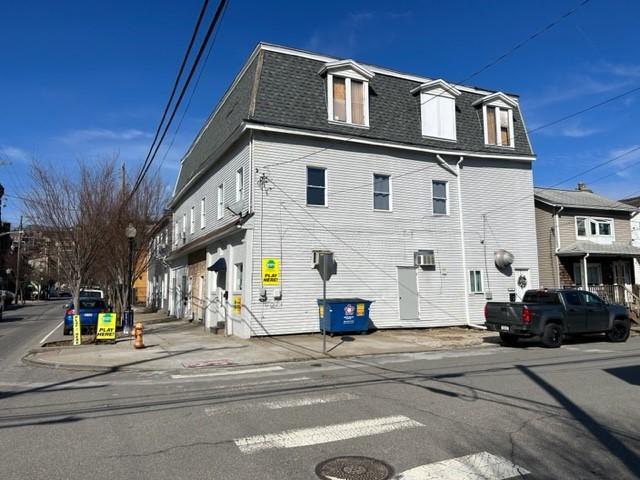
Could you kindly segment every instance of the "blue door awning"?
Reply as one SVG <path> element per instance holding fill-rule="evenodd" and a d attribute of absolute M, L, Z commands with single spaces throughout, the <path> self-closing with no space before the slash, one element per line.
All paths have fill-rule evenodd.
<path fill-rule="evenodd" d="M 214 264 L 208 267 L 208 270 L 216 272 L 221 271 L 226 271 L 227 268 L 225 259 L 223 258 L 219 258 Z"/>

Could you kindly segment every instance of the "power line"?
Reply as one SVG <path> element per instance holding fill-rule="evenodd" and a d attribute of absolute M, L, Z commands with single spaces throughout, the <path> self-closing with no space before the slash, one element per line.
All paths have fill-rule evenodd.
<path fill-rule="evenodd" d="M 203 18 L 207 8 L 209 0 L 204 0 L 195 25 L 189 42 L 177 74 L 168 100 L 166 104 L 152 142 L 140 172 L 144 171 L 144 170 L 150 160 L 153 149 L 160 134 L 161 129 L 175 95 L 181 77 L 184 71 L 187 61 L 189 57 Z M 136 184 L 139 182 L 136 179 Z"/>
<path fill-rule="evenodd" d="M 166 123 L 162 133 L 150 157 L 148 162 L 141 171 L 136 182 L 129 195 L 128 200 L 131 198 L 142 182 L 154 160 L 161 145 L 181 103 L 199 63 L 201 58 L 205 51 L 210 38 L 214 30 L 218 23 L 227 0 L 220 0 L 220 1 L 199 48 L 196 56 L 192 64 L 188 75 L 183 85 L 179 95 L 175 103 L 170 116 Z"/>
<path fill-rule="evenodd" d="M 578 111 L 537 127 L 526 131 L 530 134 L 551 126 L 555 125 L 562 122 L 575 117 L 599 107 L 612 102 L 626 96 L 636 92 L 640 90 L 640 86 L 639 86 L 632 89 L 600 102 Z"/>

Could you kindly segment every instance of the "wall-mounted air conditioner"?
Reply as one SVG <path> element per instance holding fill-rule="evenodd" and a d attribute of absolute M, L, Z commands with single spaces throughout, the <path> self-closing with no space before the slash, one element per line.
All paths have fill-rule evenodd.
<path fill-rule="evenodd" d="M 426 267 L 431 267 L 435 266 L 435 256 L 433 250 L 418 250 L 414 255 L 415 266 Z"/>

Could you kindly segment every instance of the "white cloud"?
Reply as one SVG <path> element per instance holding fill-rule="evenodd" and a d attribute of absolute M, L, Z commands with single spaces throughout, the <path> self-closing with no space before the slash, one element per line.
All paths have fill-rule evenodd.
<path fill-rule="evenodd" d="M 614 81 L 604 81 L 596 79 L 590 76 L 581 75 L 567 80 L 563 85 L 552 87 L 543 92 L 533 93 L 528 95 L 528 99 L 524 102 L 528 108 L 540 108 L 555 104 L 569 101 L 588 96 L 610 92 L 629 85 L 630 81 L 628 79 L 622 80 L 618 79 Z"/>
<path fill-rule="evenodd" d="M 92 129 L 86 129 L 74 130 L 59 138 L 63 143 L 72 144 L 78 144 L 99 141 L 129 141 L 144 138 L 149 138 L 152 134 L 136 129 L 114 130 L 102 128 L 94 128 Z"/>
<path fill-rule="evenodd" d="M 605 73 L 621 77 L 630 78 L 640 78 L 640 65 L 632 64 L 616 64 L 605 62 L 599 64 L 592 67 L 592 71 L 600 73 Z"/>
<path fill-rule="evenodd" d="M 19 162 L 21 163 L 29 161 L 30 155 L 24 150 L 20 148 L 13 146 L 2 146 L 0 149 L 0 161 Z"/>
<path fill-rule="evenodd" d="M 605 128 L 599 128 L 584 126 L 579 119 L 575 119 L 564 124 L 558 124 L 539 130 L 539 133 L 549 136 L 558 137 L 578 138 L 582 138 L 594 135 L 603 132 Z M 539 126 L 545 123 L 541 122 L 539 125 L 533 124 L 531 126 L 531 130 L 535 130 Z"/>

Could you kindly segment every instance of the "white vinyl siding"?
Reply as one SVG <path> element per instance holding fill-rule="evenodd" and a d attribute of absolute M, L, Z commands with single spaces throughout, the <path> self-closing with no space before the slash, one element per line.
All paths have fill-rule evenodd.
<path fill-rule="evenodd" d="M 420 96 L 421 106 L 422 136 L 441 138 L 449 140 L 456 140 L 456 126 L 455 103 L 455 98 L 444 94 L 422 92 Z"/>

